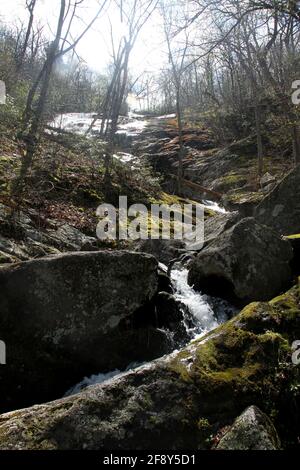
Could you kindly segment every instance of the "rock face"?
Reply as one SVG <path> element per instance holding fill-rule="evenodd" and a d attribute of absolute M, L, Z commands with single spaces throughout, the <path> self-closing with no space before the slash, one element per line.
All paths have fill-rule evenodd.
<path fill-rule="evenodd" d="M 62 251 L 97 251 L 97 240 L 93 237 L 87 236 L 74 227 L 66 223 L 62 225 L 58 222 L 48 219 L 41 219 L 39 213 L 31 208 L 28 213 L 20 212 L 12 214 L 10 208 L 0 203 L 0 265 L 12 263 L 19 261 L 26 261 L 31 259 L 48 255 L 58 254 Z"/>
<path fill-rule="evenodd" d="M 63 395 L 66 390 L 88 374 L 103 372 L 127 366 L 131 361 L 152 359 L 169 351 L 165 335 L 147 323 L 147 319 L 143 318 L 144 310 L 157 293 L 158 280 L 157 261 L 151 255 L 125 252 L 114 252 L 105 251 L 90 253 L 71 253 L 7 266 L 0 268 L 0 324 L 1 340 L 5 341 L 7 348 L 7 365 L 0 368 L 0 376 L 2 393 L 0 409 L 5 410 L 55 398 Z M 140 318 L 138 329 L 132 328 L 131 318 L 135 316 L 137 311 Z"/>
<path fill-rule="evenodd" d="M 104 384 L 89 387 L 80 394 L 28 409 L 9 413 L 0 417 L 0 449 L 154 449 L 210 449 L 214 443 L 209 438 L 236 419 L 248 406 L 255 405 L 270 416 L 272 411 L 276 419 L 275 423 L 284 448 L 286 442 L 296 444 L 299 433 L 299 416 L 295 412 L 297 400 L 296 394 L 291 401 L 290 391 L 299 381 L 300 369 L 291 363 L 291 344 L 300 335 L 300 293 L 298 285 L 286 294 L 267 303 L 254 303 L 245 308 L 239 315 L 201 339 L 193 342 L 183 350 Z"/>
<path fill-rule="evenodd" d="M 237 223 L 239 219 L 239 215 L 236 211 L 231 213 L 227 213 L 223 214 L 221 213 L 214 216 L 206 219 L 204 225 L 204 246 L 206 246 L 219 237 L 221 234 L 223 232 Z"/>
<path fill-rule="evenodd" d="M 294 169 L 273 189 L 260 203 L 257 207 L 255 212 L 255 216 L 258 221 L 275 229 L 282 235 L 288 235 L 300 233 L 300 164 Z"/>
<path fill-rule="evenodd" d="M 289 264 L 293 256 L 293 252 L 289 242 L 280 238 L 274 231 L 258 223 L 252 218 L 246 218 L 224 232 L 210 244 L 200 252 L 190 266 L 189 283 L 198 289 L 226 298 L 232 296 L 244 302 L 256 300 L 268 300 L 287 287 L 292 275 L 291 269 Z"/>
<path fill-rule="evenodd" d="M 168 264 L 172 260 L 179 257 L 181 253 L 185 252 L 185 243 L 179 240 L 162 240 L 148 239 L 140 243 L 138 247 L 138 251 L 151 254 L 157 258 L 161 263 Z"/>
<path fill-rule="evenodd" d="M 218 450 L 280 450 L 280 442 L 275 427 L 266 414 L 262 413 L 256 406 L 249 406 L 236 420 L 232 426 L 221 439 L 217 447 Z"/>

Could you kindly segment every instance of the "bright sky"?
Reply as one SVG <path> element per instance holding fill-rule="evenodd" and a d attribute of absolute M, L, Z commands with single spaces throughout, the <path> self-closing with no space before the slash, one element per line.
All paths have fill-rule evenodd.
<path fill-rule="evenodd" d="M 110 32 L 109 19 L 111 21 L 116 38 L 120 30 L 120 24 L 118 12 L 110 3 L 101 16 L 82 40 L 76 49 L 77 53 L 81 56 L 92 69 L 100 71 L 104 70 L 110 59 Z M 133 51 L 131 59 L 131 70 L 133 75 L 138 75 L 145 71 L 158 71 L 166 59 L 166 53 L 163 49 L 163 36 L 159 27 L 159 16 L 156 12 L 145 26 L 141 33 Z M 0 19 L 8 24 L 20 24 L 21 21 L 28 18 L 28 14 L 25 9 L 25 0 L 0 0 Z M 46 25 L 47 35 L 53 29 L 54 31 L 59 9 L 60 0 L 37 0 L 36 20 Z M 76 32 L 84 30 L 84 25 L 90 21 L 97 10 L 97 0 L 85 0 L 80 11 L 81 20 L 77 20 L 72 33 L 76 36 Z"/>

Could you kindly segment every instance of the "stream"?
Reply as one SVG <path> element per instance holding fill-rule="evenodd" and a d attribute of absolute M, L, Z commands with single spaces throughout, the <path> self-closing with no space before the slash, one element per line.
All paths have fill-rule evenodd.
<path fill-rule="evenodd" d="M 173 265 L 170 275 L 175 299 L 183 305 L 188 313 L 188 316 L 183 310 L 183 318 L 184 326 L 191 340 L 195 340 L 200 338 L 224 322 L 236 313 L 236 309 L 226 301 L 208 296 L 194 290 L 188 283 L 188 270 L 187 266 L 179 261 Z M 85 134 L 93 120 L 95 114 L 72 113 L 59 116 L 49 125 L 71 132 L 81 134 Z M 98 384 L 110 381 L 117 376 L 119 377 L 144 365 L 146 365 L 142 363 L 129 364 L 125 371 L 116 370 L 105 373 L 101 373 L 87 377 L 66 392 L 65 396 L 73 395 L 90 385 Z M 143 116 L 139 116 L 131 113 L 128 118 L 122 119 L 120 123 L 118 133 L 132 137 L 140 135 L 147 126 L 149 122 Z M 113 156 L 125 165 L 129 165 L 133 168 L 137 157 L 124 151 L 117 153 Z M 207 200 L 202 202 L 204 206 L 219 213 L 226 213 L 226 210 L 215 202 Z M 96 121 L 93 130 L 94 135 L 99 132 L 101 123 L 100 121 Z M 162 120 L 175 117 L 172 115 L 155 118 Z M 159 262 L 160 268 L 166 272 L 168 267 Z M 165 331 L 166 336 L 173 333 L 169 331 Z"/>

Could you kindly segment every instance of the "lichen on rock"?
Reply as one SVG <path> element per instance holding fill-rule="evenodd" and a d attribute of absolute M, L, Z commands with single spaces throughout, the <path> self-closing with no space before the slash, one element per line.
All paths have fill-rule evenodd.
<path fill-rule="evenodd" d="M 148 449 L 154 447 L 168 449 L 205 449 L 213 447 L 214 436 L 224 427 L 230 425 L 249 406 L 257 406 L 272 419 L 279 434 L 283 447 L 295 446 L 299 438 L 299 424 L 295 406 L 299 406 L 299 368 L 293 365 L 291 359 L 291 344 L 300 334 L 300 282 L 289 291 L 267 303 L 254 303 L 246 307 L 239 315 L 202 338 L 191 343 L 184 349 L 123 376 L 114 378 L 107 383 L 90 387 L 77 395 L 54 402 L 0 416 L 0 449 Z"/>

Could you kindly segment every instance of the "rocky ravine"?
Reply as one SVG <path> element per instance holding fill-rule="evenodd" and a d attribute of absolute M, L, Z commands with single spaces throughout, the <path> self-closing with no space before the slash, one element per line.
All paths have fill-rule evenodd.
<path fill-rule="evenodd" d="M 224 285 L 242 304 L 254 300 L 270 301 L 249 304 L 239 315 L 202 338 L 194 341 L 179 351 L 101 385 L 93 386 L 77 395 L 23 410 L 13 411 L 0 417 L 0 449 L 149 449 L 274 448 L 296 446 L 299 441 L 299 368 L 291 362 L 292 343 L 300 337 L 300 280 L 285 294 L 270 300 L 292 285 L 299 270 L 297 251 L 299 211 L 296 195 L 300 186 L 299 173 L 297 168 L 281 182 L 261 203 L 255 213 L 257 220 L 250 218 L 242 219 L 241 213 L 219 215 L 206 220 L 206 237 L 204 249 L 198 253 L 189 253 L 190 283 L 201 289 L 214 281 L 214 292 L 223 295 Z M 171 296 L 172 291 L 167 276 L 158 275 L 156 258 L 140 253 L 118 252 L 99 252 L 94 239 L 86 239 L 68 226 L 58 233 L 49 227 L 41 233 L 34 230 L 29 217 L 16 227 L 23 231 L 21 240 L 10 241 L 6 236 L 0 239 L 0 256 L 11 262 L 54 252 L 56 256 L 0 268 L 0 330 L 7 344 L 16 344 L 7 365 L 0 370 L 3 387 L 2 411 L 42 402 L 60 396 L 85 375 L 128 365 L 131 360 L 151 360 L 175 349 L 160 327 L 180 330 L 182 318 Z M 159 257 L 165 253 L 166 263 L 172 260 L 174 253 L 185 255 L 181 247 L 165 247 L 160 243 Z M 2 206 L 1 224 L 10 231 L 11 220 Z M 95 252 L 61 255 L 58 250 L 80 250 L 91 249 Z M 145 251 L 153 252 L 153 246 L 144 247 Z"/>
<path fill-rule="evenodd" d="M 113 379 L 104 385 L 93 386 L 74 396 L 24 410 L 9 413 L 0 417 L 0 449 L 148 449 L 152 448 L 171 449 L 208 449 L 218 442 L 211 438 L 217 434 L 221 436 L 220 429 L 229 424 L 248 406 L 257 405 L 274 420 L 284 446 L 295 444 L 299 431 L 299 392 L 299 369 L 291 363 L 291 344 L 300 334 L 300 283 L 292 290 L 268 303 L 254 303 L 245 308 L 240 314 L 202 339 L 194 342 L 184 349 L 125 376 Z"/>

